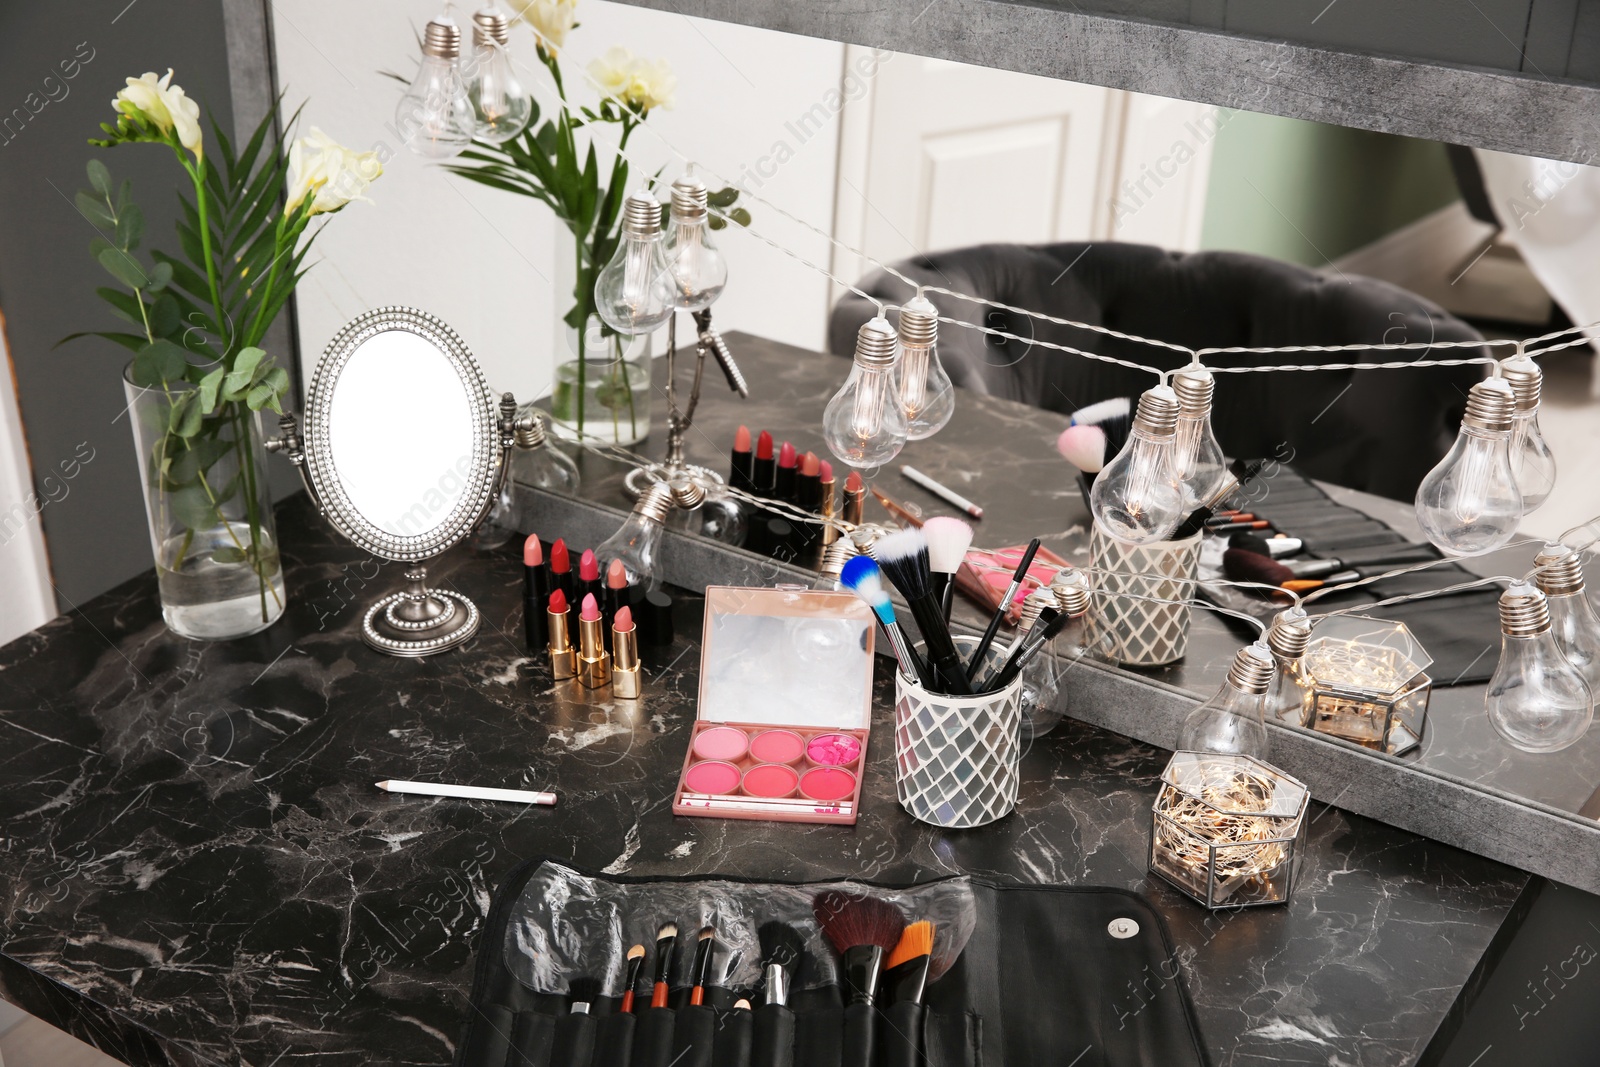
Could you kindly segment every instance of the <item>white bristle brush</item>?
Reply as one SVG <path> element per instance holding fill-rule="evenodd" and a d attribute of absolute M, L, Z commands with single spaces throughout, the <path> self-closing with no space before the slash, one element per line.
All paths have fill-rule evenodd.
<path fill-rule="evenodd" d="M 1087 474 L 1096 474 L 1103 468 L 1106 457 L 1106 435 L 1099 426 L 1074 424 L 1067 427 L 1057 439 L 1056 446 L 1059 453 L 1079 470 Z"/>
<path fill-rule="evenodd" d="M 969 695 L 972 690 L 942 612 L 932 581 L 928 544 L 922 528 L 908 528 L 890 534 L 873 543 L 872 550 L 882 572 L 903 595 L 915 618 L 926 648 L 928 664 L 940 684 L 938 691 L 950 695 Z"/>
<path fill-rule="evenodd" d="M 968 523 L 954 517 L 937 516 L 927 520 L 921 528 L 927 543 L 930 570 L 944 618 L 948 621 L 951 613 L 954 587 L 954 575 L 962 563 L 973 539 L 973 529 Z"/>
<path fill-rule="evenodd" d="M 1072 413 L 1069 421 L 1071 426 L 1097 426 L 1105 436 L 1102 464 L 1118 454 L 1126 444 L 1130 430 L 1133 406 L 1128 397 L 1117 397 L 1091 404 Z"/>

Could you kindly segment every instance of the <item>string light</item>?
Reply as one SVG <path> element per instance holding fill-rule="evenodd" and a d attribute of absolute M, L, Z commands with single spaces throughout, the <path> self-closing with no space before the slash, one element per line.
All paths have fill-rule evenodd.
<path fill-rule="evenodd" d="M 1174 466 L 1179 401 L 1171 386 L 1159 385 L 1148 390 L 1140 397 L 1125 446 L 1096 476 L 1090 491 L 1090 506 L 1098 525 L 1110 537 L 1125 544 L 1142 545 L 1166 539 L 1182 520 L 1187 508 Z"/>

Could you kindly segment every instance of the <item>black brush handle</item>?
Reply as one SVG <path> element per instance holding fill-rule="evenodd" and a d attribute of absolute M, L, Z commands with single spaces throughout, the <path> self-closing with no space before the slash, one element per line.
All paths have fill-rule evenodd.
<path fill-rule="evenodd" d="M 948 695 L 967 696 L 973 692 L 937 600 L 930 594 L 907 600 L 926 644 L 933 673 L 943 682 L 944 692 Z"/>
<path fill-rule="evenodd" d="M 995 692 L 1008 686 L 1037 653 L 1064 628 L 1073 617 L 1062 612 L 1044 628 L 1036 627 L 992 682 L 985 688 L 984 692 Z"/>
<path fill-rule="evenodd" d="M 1000 625 L 1009 608 L 1012 601 L 1031 567 L 1034 558 L 1041 544 L 1038 537 L 1031 539 L 1022 557 L 1013 578 L 987 628 L 967 665 L 966 674 L 969 681 L 974 677 L 982 664 Z"/>

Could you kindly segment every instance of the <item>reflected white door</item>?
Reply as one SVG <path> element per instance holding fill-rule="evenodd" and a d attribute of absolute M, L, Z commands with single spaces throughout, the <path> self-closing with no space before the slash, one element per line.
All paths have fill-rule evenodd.
<path fill-rule="evenodd" d="M 835 219 L 837 239 L 884 263 L 922 252 L 987 242 L 1034 243 L 1073 240 L 1127 240 L 1186 250 L 1197 246 L 1209 163 L 1212 107 L 906 54 L 887 54 L 880 61 L 869 92 L 845 105 Z M 852 279 L 866 272 L 867 264 L 846 250 L 836 250 L 833 263 L 837 276 Z M 1171 158 L 1179 141 L 1187 142 L 1181 165 Z"/>

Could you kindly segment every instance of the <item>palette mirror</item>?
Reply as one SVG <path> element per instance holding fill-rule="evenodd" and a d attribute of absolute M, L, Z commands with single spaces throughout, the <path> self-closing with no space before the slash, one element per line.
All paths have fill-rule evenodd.
<path fill-rule="evenodd" d="M 300 471 L 310 497 L 325 517 L 357 546 L 385 560 L 409 563 L 405 588 L 378 601 L 364 615 L 361 635 L 368 645 L 395 656 L 423 656 L 455 647 L 475 634 L 481 618 L 475 605 L 457 591 L 427 587 L 424 562 L 462 541 L 481 521 L 505 478 L 516 405 L 509 393 L 497 404 L 471 351 L 450 327 L 426 312 L 404 307 L 382 307 L 363 314 L 342 328 L 327 345 L 310 383 L 303 431 L 292 416 L 283 417 L 284 433 L 267 446 L 285 453 Z"/>

